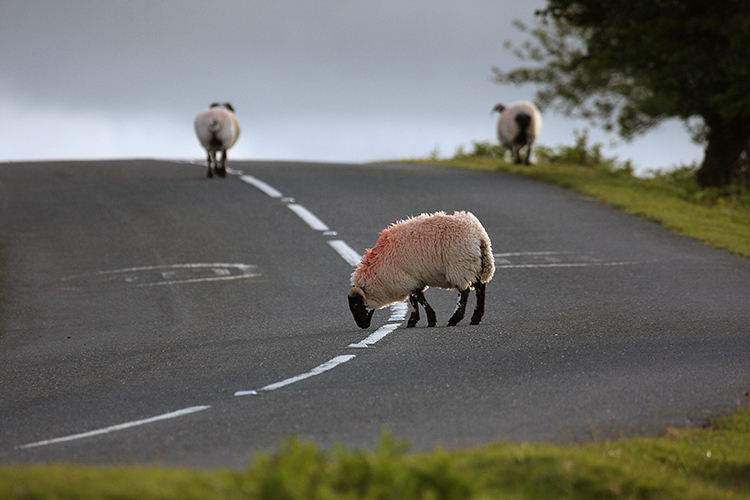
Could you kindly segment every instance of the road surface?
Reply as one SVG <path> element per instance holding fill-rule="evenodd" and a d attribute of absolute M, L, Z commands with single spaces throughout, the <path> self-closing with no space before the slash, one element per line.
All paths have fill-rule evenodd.
<path fill-rule="evenodd" d="M 182 162 L 133 160 L 1 164 L 0 169 L 0 313 L 0 464 L 62 461 L 89 464 L 164 464 L 198 467 L 245 466 L 257 448 L 274 448 L 289 434 L 326 445 L 373 446 L 384 428 L 420 449 L 473 446 L 503 439 L 565 442 L 661 432 L 667 426 L 699 425 L 707 418 L 726 414 L 748 401 L 750 370 L 750 263 L 563 189 L 511 175 L 420 165 L 357 165 L 280 162 L 231 162 L 232 173 L 225 179 L 206 179 L 203 166 Z M 388 224 L 406 216 L 435 211 L 470 210 L 483 222 L 493 242 L 497 271 L 488 288 L 487 311 L 480 326 L 444 327 L 456 301 L 456 292 L 430 289 L 426 296 L 438 313 L 438 327 L 405 329 L 404 306 L 377 311 L 370 330 L 356 328 L 346 301 L 352 265 Z"/>

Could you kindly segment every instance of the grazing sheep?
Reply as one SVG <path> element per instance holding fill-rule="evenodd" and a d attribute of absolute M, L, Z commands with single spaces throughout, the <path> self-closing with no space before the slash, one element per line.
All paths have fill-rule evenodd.
<path fill-rule="evenodd" d="M 454 326 L 463 318 L 469 293 L 473 287 L 476 291 L 476 304 L 471 320 L 472 325 L 479 324 L 483 316 L 486 284 L 492 279 L 495 269 L 490 239 L 479 220 L 470 212 L 456 212 L 452 215 L 437 212 L 433 214 L 424 214 L 394 223 L 382 231 L 374 247 L 367 250 L 358 267 L 351 275 L 352 287 L 348 295 L 349 304 L 356 323 L 361 328 L 369 328 L 374 310 L 409 298 L 412 308 L 407 327 L 414 327 L 419 320 L 419 303 L 424 307 L 430 328 L 436 324 L 436 315 L 423 293 L 428 286 L 459 290 L 459 299 L 456 309 L 447 326 Z"/>
<path fill-rule="evenodd" d="M 516 164 L 522 164 L 520 149 L 526 145 L 527 149 L 525 164 L 529 166 L 532 145 L 540 134 L 542 126 L 542 118 L 538 109 L 532 102 L 522 101 L 513 104 L 507 107 L 498 103 L 492 110 L 501 113 L 497 125 L 498 138 L 503 145 L 511 150 Z"/>
<path fill-rule="evenodd" d="M 221 177 L 226 176 L 226 168 L 227 150 L 235 144 L 240 134 L 240 124 L 234 113 L 234 109 L 230 103 L 218 103 L 214 102 L 205 110 L 198 114 L 194 122 L 194 126 L 197 137 L 207 152 L 208 158 L 208 164 L 207 177 L 213 177 L 214 171 Z M 220 150 L 222 154 L 220 162 L 217 162 L 217 154 Z"/>

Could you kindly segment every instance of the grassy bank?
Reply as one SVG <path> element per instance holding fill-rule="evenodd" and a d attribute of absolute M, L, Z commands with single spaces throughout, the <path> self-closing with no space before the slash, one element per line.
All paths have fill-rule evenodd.
<path fill-rule="evenodd" d="M 724 190 L 700 188 L 693 179 L 691 168 L 683 168 L 665 173 L 654 173 L 648 178 L 634 177 L 628 164 L 620 164 L 615 160 L 601 157 L 598 146 L 587 146 L 584 135 L 582 143 L 574 147 L 540 148 L 540 161 L 531 166 L 515 165 L 507 161 L 503 149 L 475 142 L 473 154 L 458 153 L 453 159 L 430 159 L 421 161 L 465 168 L 510 172 L 562 186 L 604 202 L 621 210 L 658 223 L 678 233 L 695 238 L 709 245 L 729 251 L 750 259 L 750 190 L 736 186 Z"/>
<path fill-rule="evenodd" d="M 195 471 L 167 468 L 88 467 L 67 465 L 7 467 L 0 469 L 0 499 L 181 499 L 400 499 L 631 499 L 750 499 L 750 409 L 746 408 L 705 428 L 688 430 L 670 430 L 664 437 L 640 438 L 561 447 L 544 444 L 500 444 L 457 451 L 410 454 L 405 446 L 384 435 L 375 449 L 370 451 L 339 449 L 328 452 L 321 451 L 313 444 L 289 440 L 277 454 L 258 454 L 253 467 L 244 471 Z"/>

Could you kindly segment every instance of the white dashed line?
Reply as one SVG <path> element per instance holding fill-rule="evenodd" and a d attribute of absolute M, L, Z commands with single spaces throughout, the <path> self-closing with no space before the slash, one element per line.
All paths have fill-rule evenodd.
<path fill-rule="evenodd" d="M 278 389 L 320 374 L 332 369 L 354 358 L 356 355 L 340 355 L 320 365 L 308 372 L 262 387 L 259 391 L 270 391 Z M 253 395 L 258 394 L 258 391 L 250 390 L 252 391 L 238 391 L 233 395 L 238 396 Z"/>
<path fill-rule="evenodd" d="M 321 231 L 328 231 L 331 229 L 311 212 L 307 209 L 301 205 L 297 204 L 288 204 L 287 206 L 301 218 L 305 222 L 314 230 Z"/>
<path fill-rule="evenodd" d="M 369 336 L 363 340 L 357 343 L 351 344 L 347 347 L 356 348 L 369 347 L 377 342 L 395 330 L 400 326 L 398 323 L 391 323 L 383 325 L 379 328 Z"/>
<path fill-rule="evenodd" d="M 217 281 L 252 277 L 255 266 L 240 264 L 184 264 L 186 265 L 137 267 L 98 273 L 102 275 L 111 275 L 152 271 L 159 271 L 165 281 L 143 284 L 139 286 L 150 286 L 203 281 Z M 210 406 L 194 406 L 166 414 L 91 431 L 17 446 L 16 449 L 25 449 L 91 437 L 164 420 L 175 418 L 211 408 Z M 265 386 L 258 390 L 242 390 L 234 392 L 234 396 L 258 395 L 260 391 L 272 391 L 328 371 L 356 357 L 352 354 L 337 356 L 305 373 Z M 314 214 L 301 205 L 294 203 L 294 198 L 286 197 L 281 200 L 315 231 L 323 231 L 325 236 L 336 236 L 336 232 L 332 230 Z M 349 264 L 354 267 L 358 265 L 361 256 L 342 240 L 328 240 L 329 245 Z M 213 268 L 214 276 L 188 279 L 180 281 L 171 280 L 175 270 L 184 268 Z M 348 347 L 369 347 L 399 327 L 399 323 L 391 323 L 382 326 L 359 344 L 353 344 Z M 282 193 L 268 184 L 250 175 L 240 175 L 241 180 L 257 188 L 272 198 L 282 198 Z M 403 321 L 407 308 L 405 303 L 391 305 L 392 314 L 388 321 Z M 229 275 L 232 268 L 239 270 L 242 275 Z M 230 173 L 242 173 L 230 170 Z"/>
<path fill-rule="evenodd" d="M 250 175 L 243 175 L 239 177 L 243 181 L 254 186 L 269 196 L 275 198 L 281 198 L 283 194 L 268 184 Z"/>
<path fill-rule="evenodd" d="M 274 390 L 325 372 L 355 357 L 354 355 L 342 355 L 334 358 L 310 371 L 261 388 L 257 390 L 242 390 L 234 392 L 234 396 L 258 395 L 260 392 Z M 365 348 L 371 346 L 398 328 L 405 317 L 408 307 L 406 303 L 399 303 L 391 306 L 391 316 L 388 321 L 395 321 L 400 322 L 387 324 L 382 326 L 361 342 L 349 345 L 350 348 Z M 314 230 L 323 232 L 323 236 L 337 236 L 336 231 L 331 230 L 327 225 L 311 212 L 301 205 L 294 203 L 294 198 L 286 197 L 281 200 Z M 342 240 L 329 240 L 328 244 L 338 253 L 340 257 L 352 267 L 357 267 L 362 256 Z M 251 176 L 242 175 L 242 180 L 257 187 L 270 196 L 281 199 L 281 193 L 266 183 Z"/>
<path fill-rule="evenodd" d="M 160 421 L 179 417 L 200 411 L 205 410 L 210 408 L 210 406 L 195 406 L 149 418 L 124 423 L 100 429 L 72 435 L 22 445 L 15 447 L 18 449 L 25 449 L 53 444 L 63 442 L 76 440 L 108 433 Z"/>
<path fill-rule="evenodd" d="M 361 255 L 353 249 L 347 244 L 342 240 L 331 240 L 327 242 L 347 263 L 353 267 L 356 267 L 359 263 L 361 259 Z"/>

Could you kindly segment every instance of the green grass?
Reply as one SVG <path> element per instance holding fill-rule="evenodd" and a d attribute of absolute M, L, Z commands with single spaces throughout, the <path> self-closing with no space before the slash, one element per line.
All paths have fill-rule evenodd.
<path fill-rule="evenodd" d="M 706 428 L 671 430 L 661 437 L 647 437 L 565 446 L 503 443 L 454 451 L 437 450 L 429 453 L 409 453 L 407 446 L 384 434 L 374 450 L 349 450 L 343 447 L 323 452 L 315 444 L 289 439 L 276 454 L 257 453 L 253 466 L 245 470 L 197 471 L 156 467 L 98 467 L 67 465 L 0 467 L 0 499 L 182 499 L 401 499 L 681 499 L 750 499 L 750 408 L 744 408 L 727 418 L 718 420 Z"/>
<path fill-rule="evenodd" d="M 541 161 L 531 166 L 517 165 L 505 161 L 502 152 L 489 151 L 486 145 L 478 143 L 474 146 L 482 155 L 458 155 L 454 158 L 445 160 L 433 159 L 416 161 L 466 168 L 510 172 L 561 186 L 591 197 L 626 212 L 660 224 L 677 233 L 695 238 L 711 246 L 729 251 L 750 259 L 750 191 L 735 186 L 722 192 L 715 189 L 700 189 L 692 179 L 690 169 L 682 168 L 670 173 L 658 173 L 649 178 L 639 178 L 631 175 L 632 170 L 628 164 L 618 165 L 615 160 L 601 158 L 596 151 L 582 158 L 578 155 L 554 153 L 550 148 L 544 148 L 542 156 L 553 161 Z M 574 150 L 574 148 L 558 147 L 558 150 Z"/>

